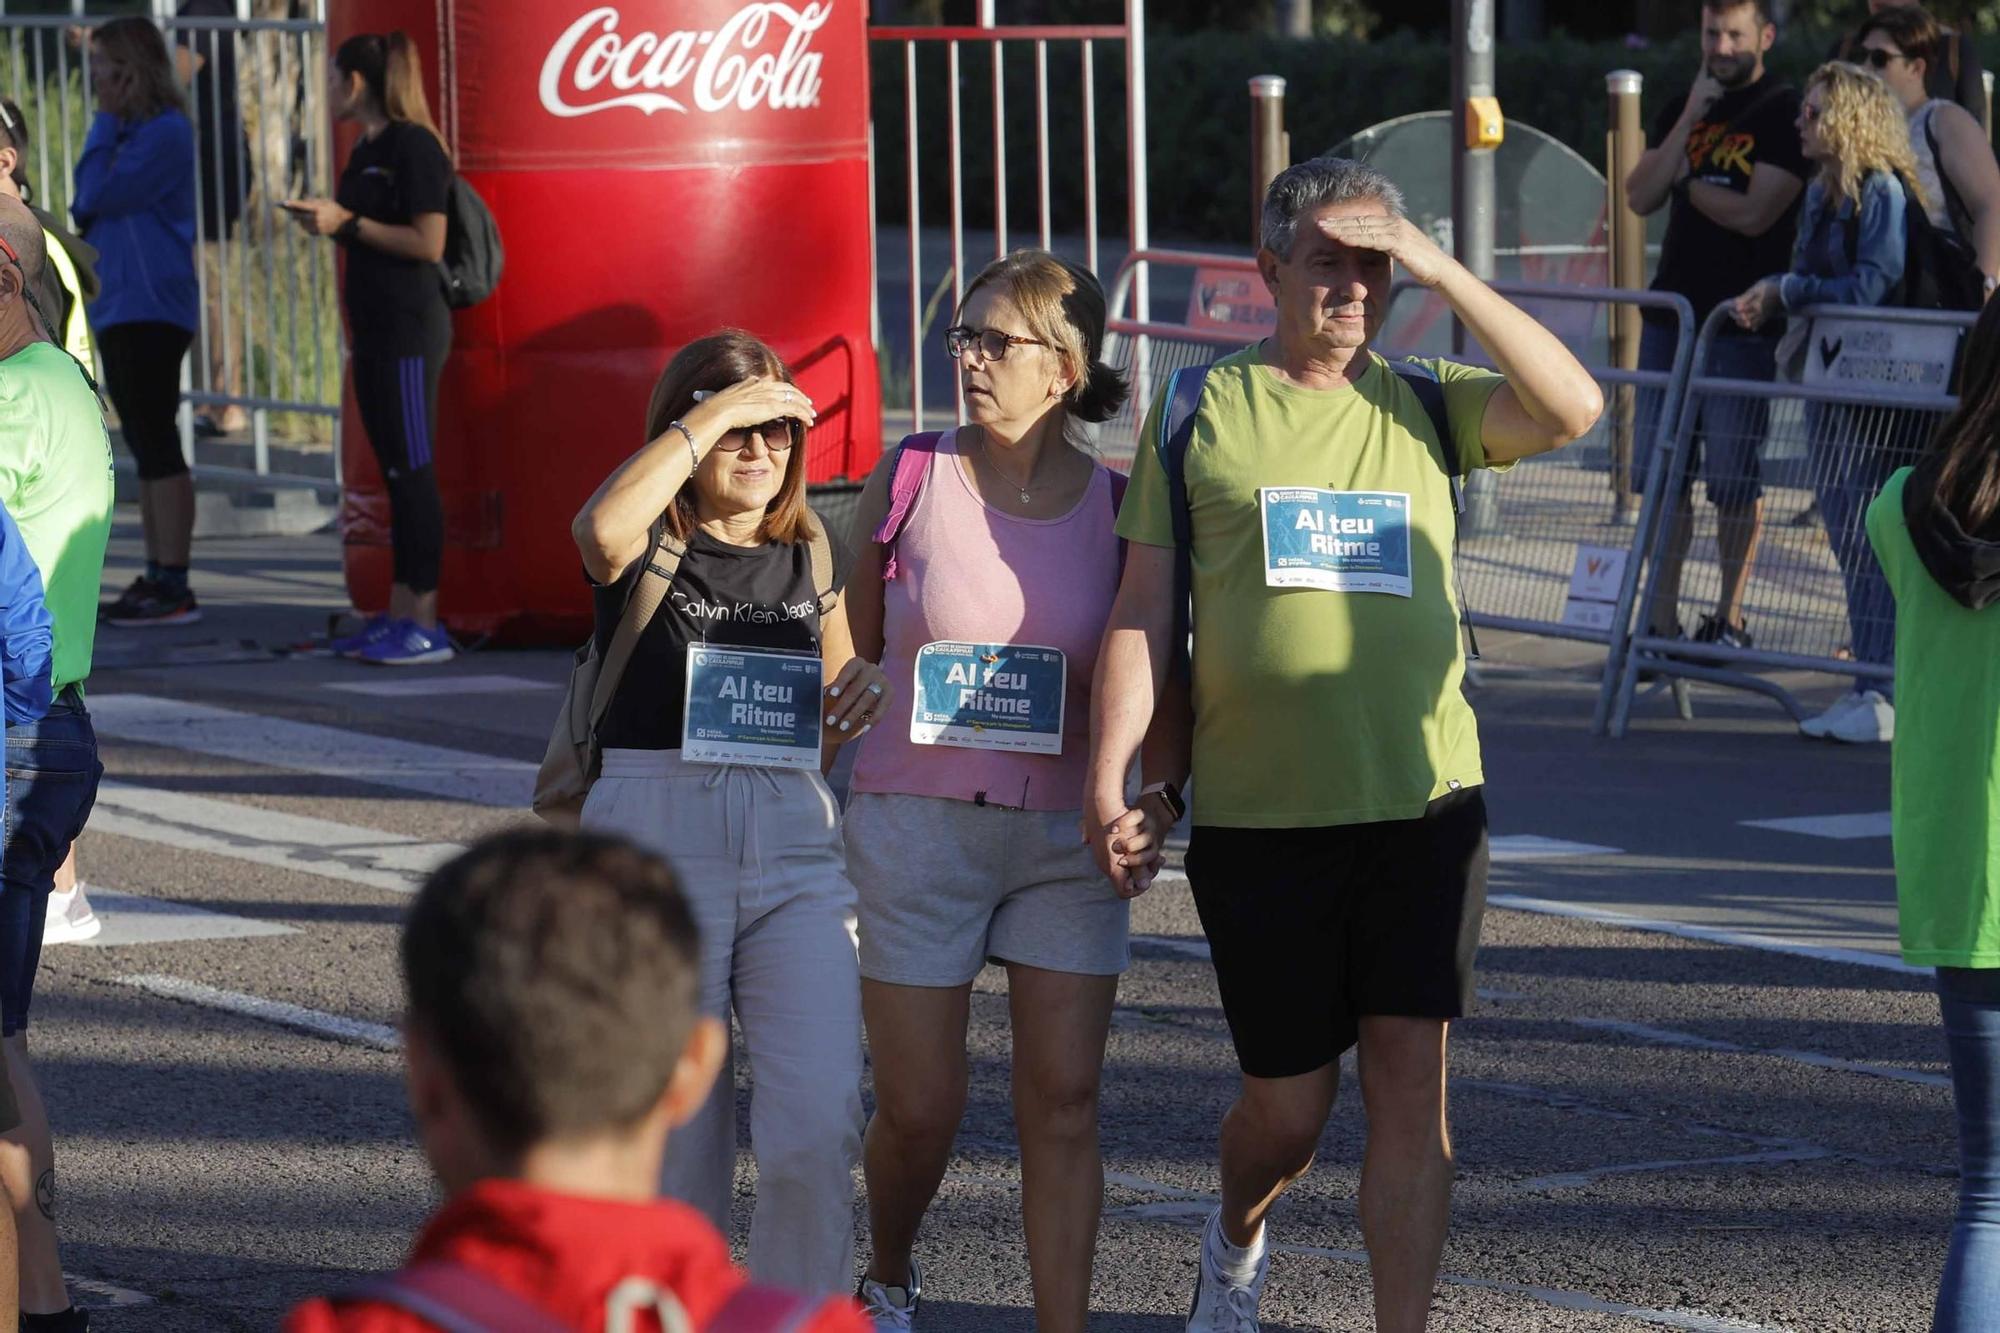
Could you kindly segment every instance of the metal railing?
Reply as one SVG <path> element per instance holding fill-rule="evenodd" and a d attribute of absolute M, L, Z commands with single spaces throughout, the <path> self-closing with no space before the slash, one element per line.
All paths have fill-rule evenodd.
<path fill-rule="evenodd" d="M 1849 676 L 1862 689 L 1893 678 L 1893 603 L 1867 540 L 1864 511 L 1892 470 L 1914 460 L 1957 400 L 1948 383 L 1957 346 L 1977 314 L 1882 307 L 1815 307 L 1792 317 L 1812 320 L 1805 356 L 1850 382 L 1797 383 L 1705 373 L 1730 309 L 1725 304 L 1706 319 L 1694 355 L 1705 372 L 1692 377 L 1672 446 L 1657 455 L 1647 489 L 1654 520 L 1645 536 L 1646 580 L 1611 719 L 1611 735 L 1625 734 L 1641 675 L 1702 681 L 1762 693 L 1802 720 L 1807 710 L 1785 684 L 1763 672 L 1790 670 Z M 1725 578 L 1741 567 L 1740 613 L 1752 646 L 1694 641 L 1680 635 L 1680 603 L 1728 596 Z M 1711 500 L 1721 494 L 1740 515 L 1760 492 L 1764 516 L 1748 560 L 1723 567 L 1722 532 L 1714 504 L 1695 504 L 1693 482 L 1698 471 Z M 1683 522 L 1692 531 L 1677 587 L 1671 542 Z M 1898 338 L 1928 337 L 1929 349 L 1897 351 Z M 1693 446 L 1698 427 L 1703 437 L 1699 464 Z"/>
<path fill-rule="evenodd" d="M 985 48 L 991 64 L 994 184 L 991 218 L 994 257 L 1005 255 L 1016 238 L 1010 226 L 1005 68 L 1007 43 L 1032 44 L 1035 74 L 1037 211 L 1034 235 L 1039 246 L 1052 249 L 1051 172 L 1056 147 L 1050 139 L 1048 52 L 1052 43 L 1076 45 L 1080 58 L 1084 229 L 1082 262 L 1095 273 L 1100 255 L 1098 118 L 1096 100 L 1096 45 L 1106 41 L 1123 42 L 1127 97 L 1125 133 L 1128 245 L 1137 252 L 1148 246 L 1147 200 L 1144 0 L 1126 0 L 1124 25 L 999 26 L 993 0 L 979 0 L 976 27 L 876 27 L 870 29 L 870 42 L 903 45 L 908 252 L 907 259 L 908 406 L 912 431 L 924 428 L 928 291 L 925 285 L 922 227 L 923 166 L 919 140 L 918 51 L 925 44 L 943 44 L 948 67 L 950 283 L 954 308 L 962 302 L 967 271 L 960 48 L 968 44 Z M 1142 312 L 1148 307 L 1144 274 L 1140 275 L 1137 299 Z M 957 418 L 963 421 L 963 403 L 953 379 Z M 884 346 L 881 361 L 892 367 L 895 359 Z"/>
<path fill-rule="evenodd" d="M 183 367 L 182 434 L 191 463 L 338 481 L 339 455 L 334 442 L 341 398 L 341 340 L 333 247 L 302 234 L 274 205 L 284 197 L 330 192 L 330 124 L 325 103 L 326 42 L 322 19 L 175 18 L 170 4 L 154 5 L 171 49 L 184 47 L 202 60 L 207 77 L 196 74 L 186 89 L 195 134 L 196 268 L 201 296 L 195 340 Z M 68 220 L 76 160 L 93 117 L 90 44 L 80 34 L 110 18 L 84 15 L 78 2 L 69 16 L 0 14 L 0 93 L 21 106 L 29 131 L 31 201 Z M 233 408 L 248 415 L 246 439 L 212 440 L 196 435 L 195 416 Z"/>

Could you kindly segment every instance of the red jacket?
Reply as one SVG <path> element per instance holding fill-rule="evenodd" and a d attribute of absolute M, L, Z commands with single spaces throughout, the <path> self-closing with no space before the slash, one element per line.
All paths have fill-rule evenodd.
<path fill-rule="evenodd" d="M 637 1204 L 559 1194 L 508 1180 L 486 1180 L 457 1195 L 428 1223 L 411 1252 L 410 1263 L 447 1260 L 466 1266 L 529 1301 L 567 1327 L 590 1333 L 603 1329 L 605 1298 L 625 1277 L 649 1278 L 676 1293 L 696 1328 L 702 1327 L 746 1279 L 731 1263 L 726 1243 L 701 1214 L 671 1200 Z M 429 1322 L 384 1305 L 313 1300 L 293 1311 L 285 1325 L 286 1333 L 436 1333 Z M 872 1325 L 850 1300 L 832 1297 L 806 1323 L 800 1333 L 872 1333 Z"/>

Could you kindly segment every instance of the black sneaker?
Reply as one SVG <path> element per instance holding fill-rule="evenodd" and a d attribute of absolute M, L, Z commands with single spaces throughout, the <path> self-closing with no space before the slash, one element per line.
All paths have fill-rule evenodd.
<path fill-rule="evenodd" d="M 185 587 L 174 590 L 141 577 L 117 601 L 101 611 L 101 619 L 107 624 L 122 628 L 191 624 L 202 619 L 198 603 L 191 590 Z"/>
<path fill-rule="evenodd" d="M 1753 638 L 1744 624 L 1732 625 L 1711 614 L 1704 615 L 1693 636 L 1694 642 L 1718 645 L 1738 650 L 1750 650 L 1753 645 Z"/>

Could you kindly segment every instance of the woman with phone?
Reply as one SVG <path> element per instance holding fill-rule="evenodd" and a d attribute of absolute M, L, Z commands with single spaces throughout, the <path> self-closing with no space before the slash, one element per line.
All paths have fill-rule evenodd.
<path fill-rule="evenodd" d="M 122 18 L 98 27 L 91 38 L 91 79 L 98 110 L 75 169 L 71 208 L 84 240 L 99 251 L 100 292 L 87 311 L 96 333 L 106 389 L 119 418 L 120 433 L 137 462 L 147 570 L 101 613 L 106 623 L 126 627 L 191 623 L 201 617 L 188 577 L 196 495 L 177 427 L 181 364 L 198 326 L 199 289 L 194 266 L 195 180 L 193 131 L 161 32 L 145 18 Z"/>
<path fill-rule="evenodd" d="M 447 203 L 454 167 L 426 102 L 418 54 L 404 32 L 353 36 L 341 45 L 333 58 L 329 97 L 336 119 L 356 122 L 362 131 L 341 174 L 335 199 L 295 200 L 283 205 L 309 234 L 330 236 L 347 248 L 344 290 L 355 398 L 390 499 L 393 576 L 388 610 L 367 618 L 358 632 L 333 642 L 334 652 L 371 664 L 408 666 L 449 662 L 455 650 L 437 615 L 437 594 L 444 541 L 444 518 L 433 455 L 439 380 L 451 346 L 452 324 L 437 265 L 445 252 Z"/>

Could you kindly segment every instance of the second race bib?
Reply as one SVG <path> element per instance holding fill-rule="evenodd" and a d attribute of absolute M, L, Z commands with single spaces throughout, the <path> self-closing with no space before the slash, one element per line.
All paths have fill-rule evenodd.
<path fill-rule="evenodd" d="M 916 655 L 910 737 L 912 743 L 1047 754 L 1061 754 L 1066 693 L 1066 656 L 1058 649 L 1034 646 L 977 644 L 944 641 L 925 644 Z"/>
<path fill-rule="evenodd" d="M 821 712 L 822 662 L 817 655 L 710 646 L 697 643 L 688 645 L 682 750 L 685 760 L 701 763 L 817 769 L 821 761 Z"/>
<path fill-rule="evenodd" d="M 1263 522 L 1266 586 L 1278 588 L 1309 588 L 1343 592 L 1371 592 L 1406 597 L 1412 596 L 1410 517 L 1410 498 L 1407 493 L 1266 487 L 1258 491 Z"/>

